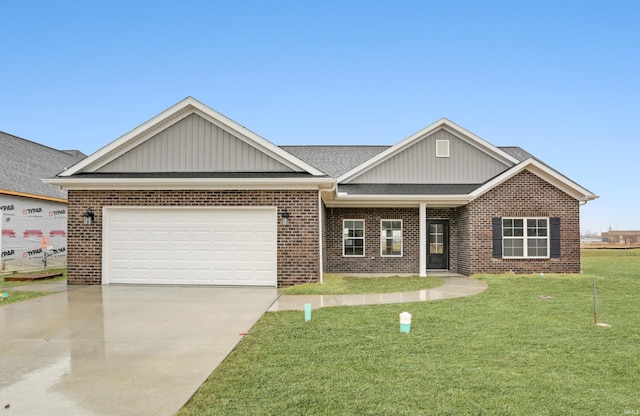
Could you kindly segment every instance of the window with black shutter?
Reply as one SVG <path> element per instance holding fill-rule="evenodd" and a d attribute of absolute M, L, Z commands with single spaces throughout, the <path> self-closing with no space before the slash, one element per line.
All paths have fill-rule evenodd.
<path fill-rule="evenodd" d="M 553 258 L 560 257 L 560 245 L 559 218 L 524 218 L 506 217 L 502 218 L 492 218 L 493 250 L 492 254 L 494 258 Z"/>

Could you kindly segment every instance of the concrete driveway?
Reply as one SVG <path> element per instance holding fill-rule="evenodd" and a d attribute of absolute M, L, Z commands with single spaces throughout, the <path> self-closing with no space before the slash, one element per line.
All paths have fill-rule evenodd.
<path fill-rule="evenodd" d="M 255 288 L 171 287 L 143 286 L 81 286 L 39 298 L 0 307 L 0 415 L 172 415 L 185 403 L 242 338 L 240 333 L 247 332 L 277 298 L 277 289 Z"/>

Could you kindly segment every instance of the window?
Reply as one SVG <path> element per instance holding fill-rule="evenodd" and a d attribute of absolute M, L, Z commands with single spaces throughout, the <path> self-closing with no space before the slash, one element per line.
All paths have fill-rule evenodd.
<path fill-rule="evenodd" d="M 530 258 L 532 257 L 545 258 L 549 257 L 549 224 L 547 218 L 502 218 L 502 237 L 503 257 L 521 257 Z"/>
<path fill-rule="evenodd" d="M 365 255 L 364 246 L 364 220 L 343 220 L 343 256 L 352 256 L 361 257 Z"/>
<path fill-rule="evenodd" d="M 434 254 L 440 255 L 444 254 L 444 224 L 439 223 L 429 224 L 429 254 L 433 255 Z"/>
<path fill-rule="evenodd" d="M 402 256 L 402 220 L 381 220 L 381 256 Z"/>

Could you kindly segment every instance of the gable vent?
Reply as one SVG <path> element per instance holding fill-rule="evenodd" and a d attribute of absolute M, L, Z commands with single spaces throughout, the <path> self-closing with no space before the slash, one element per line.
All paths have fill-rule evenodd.
<path fill-rule="evenodd" d="M 448 158 L 449 156 L 449 140 L 436 140 L 436 157 Z"/>

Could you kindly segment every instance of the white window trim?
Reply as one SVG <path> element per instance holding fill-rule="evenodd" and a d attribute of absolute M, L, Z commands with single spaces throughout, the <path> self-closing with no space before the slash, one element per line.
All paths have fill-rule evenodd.
<path fill-rule="evenodd" d="M 342 224 L 342 257 L 365 257 L 366 253 L 366 223 L 364 219 L 343 219 Z M 345 254 L 345 241 L 347 238 L 356 239 L 360 239 L 360 237 L 345 237 L 344 233 L 345 227 L 345 221 L 361 221 L 363 226 L 362 231 L 363 229 L 363 236 L 361 237 L 363 242 L 363 255 L 349 255 Z"/>
<path fill-rule="evenodd" d="M 404 242 L 403 233 L 403 224 L 402 219 L 381 219 L 380 222 L 380 239 L 381 237 L 380 246 L 380 256 L 383 257 L 403 257 Z M 401 243 L 401 247 L 400 254 L 398 255 L 390 254 L 392 255 L 384 254 L 383 253 L 382 241 L 389 239 L 385 236 L 384 238 L 382 235 L 382 230 L 383 232 L 382 225 L 383 221 L 399 221 L 400 223 L 400 228 L 401 236 L 400 234 Z"/>
<path fill-rule="evenodd" d="M 507 259 L 546 259 L 550 258 L 550 221 L 549 217 L 501 217 L 502 225 L 501 229 L 502 237 L 502 258 Z M 542 237 L 530 237 L 526 234 L 528 233 L 527 220 L 546 220 L 547 226 L 546 246 L 547 256 L 528 256 L 528 238 L 542 239 Z M 518 219 L 523 219 L 523 237 L 504 237 L 504 220 L 509 220 L 509 219 L 513 220 Z M 523 256 L 505 256 L 505 239 L 510 240 L 523 239 Z"/>

